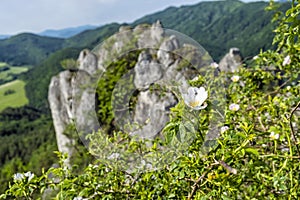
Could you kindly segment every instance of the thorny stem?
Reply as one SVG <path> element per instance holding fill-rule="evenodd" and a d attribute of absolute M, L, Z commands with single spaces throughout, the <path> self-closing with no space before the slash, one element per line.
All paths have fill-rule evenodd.
<path fill-rule="evenodd" d="M 195 182 L 194 180 L 194 184 L 193 184 L 191 193 L 188 195 L 188 200 L 191 200 L 193 196 L 196 191 L 197 187 L 201 180 L 203 180 L 206 175 L 211 169 L 213 165 L 211 165 L 207 168 L 209 169 L 203 173 Z M 216 164 L 218 163 L 213 163 Z"/>
<path fill-rule="evenodd" d="M 295 106 L 291 112 L 291 114 L 289 118 L 289 121 L 291 132 L 293 136 L 297 150 L 299 156 L 300 155 L 300 151 L 298 145 L 297 139 L 295 135 L 294 129 L 292 123 L 292 118 L 294 113 L 300 106 L 300 101 L 299 101 L 296 106 L 296 108 Z"/>
<path fill-rule="evenodd" d="M 208 172 L 207 171 L 203 173 L 201 177 L 198 178 L 195 182 L 192 187 L 192 190 L 188 197 L 188 200 L 192 200 L 191 199 L 193 196 L 196 190 L 198 183 L 205 177 Z"/>

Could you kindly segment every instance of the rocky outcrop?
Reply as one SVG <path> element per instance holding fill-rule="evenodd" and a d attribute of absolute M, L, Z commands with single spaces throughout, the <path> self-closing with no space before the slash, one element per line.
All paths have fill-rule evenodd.
<path fill-rule="evenodd" d="M 69 71 L 65 71 L 52 78 L 49 87 L 48 95 L 48 99 L 51 110 L 56 136 L 57 144 L 59 151 L 66 153 L 70 156 L 72 155 L 72 147 L 74 143 L 72 139 L 63 134 L 68 124 L 72 123 L 71 118 L 72 120 L 72 90 L 71 81 L 73 73 Z"/>
<path fill-rule="evenodd" d="M 242 65 L 242 56 L 240 50 L 237 48 L 230 48 L 229 52 L 222 58 L 219 64 L 219 68 L 221 71 L 228 72 L 234 72 L 238 70 Z"/>
<path fill-rule="evenodd" d="M 133 31 L 133 33 L 139 35 L 137 39 L 137 47 L 142 48 L 158 48 L 160 43 L 164 36 L 165 31 L 164 30 L 162 27 L 161 23 L 158 21 L 155 23 L 149 28 L 148 29 L 147 24 L 145 28 L 145 25 L 140 25 L 136 27 Z"/>
<path fill-rule="evenodd" d="M 131 135 L 136 136 L 140 138 L 154 138 L 163 128 L 168 121 L 169 120 L 168 113 L 169 108 L 173 107 L 177 104 L 177 100 L 175 96 L 170 92 L 165 93 L 163 98 L 161 98 L 159 93 L 151 92 L 148 90 L 139 93 L 138 97 L 138 101 L 135 109 L 134 122 L 140 125 L 138 128 L 131 130 Z"/>
<path fill-rule="evenodd" d="M 87 49 L 85 49 L 80 52 L 78 60 L 79 66 L 78 68 L 87 72 L 91 75 L 95 74 L 98 70 L 98 59 L 96 55 L 89 50 Z"/>
<path fill-rule="evenodd" d="M 125 123 L 119 123 L 121 129 L 127 131 L 132 135 L 142 138 L 153 138 L 159 133 L 169 119 L 169 109 L 177 104 L 178 100 L 174 92 L 169 88 L 174 87 L 175 82 L 179 88 L 182 83 L 186 86 L 186 80 L 192 79 L 198 75 L 195 71 L 204 66 L 208 66 L 212 61 L 205 50 L 200 50 L 192 44 L 181 42 L 186 40 L 178 41 L 186 36 L 164 29 L 159 21 L 150 26 L 148 25 L 140 25 L 132 29 L 125 27 L 121 27 L 118 33 L 109 38 L 103 43 L 95 48 L 92 52 L 86 49 L 81 52 L 78 59 L 78 71 L 65 71 L 52 78 L 49 88 L 49 101 L 56 132 L 58 147 L 60 151 L 72 154 L 72 148 L 73 140 L 64 135 L 64 131 L 70 123 L 75 122 L 76 128 L 79 130 L 87 133 L 99 128 L 99 124 L 95 112 L 95 84 L 101 76 L 98 75 L 105 72 L 108 65 L 116 61 L 123 55 L 136 50 L 140 53 L 135 66 L 131 72 L 135 75 L 133 82 L 135 88 L 136 100 L 135 107 L 130 115 L 125 114 L 121 111 L 115 112 L 116 117 L 115 124 L 118 124 L 118 116 L 125 116 L 129 118 L 123 121 L 130 123 L 139 125 L 128 129 L 125 128 Z M 152 85 L 159 84 L 163 91 L 153 90 Z M 123 85 L 116 85 L 114 90 L 116 90 Z M 125 106 L 129 102 L 123 102 Z"/>
<path fill-rule="evenodd" d="M 99 128 L 98 122 L 94 116 L 95 98 L 94 91 L 90 91 L 90 90 L 87 86 L 86 90 L 81 88 L 91 83 L 91 77 L 88 72 L 82 70 L 74 71 L 67 70 L 62 72 L 56 76 L 53 77 L 49 86 L 48 99 L 52 115 L 56 135 L 58 150 L 64 153 L 68 153 L 69 159 L 73 153 L 74 139 L 70 137 L 65 134 L 66 129 L 73 124 L 77 125 L 76 126 L 77 130 L 83 131 L 90 132 Z M 69 164 L 69 160 L 70 159 L 66 160 L 66 164 Z M 88 115 L 89 112 L 92 115 Z"/>
<path fill-rule="evenodd" d="M 134 69 L 135 73 L 134 83 L 136 88 L 140 90 L 149 88 L 149 86 L 162 78 L 164 73 L 164 66 L 159 63 L 158 61 L 152 60 L 152 59 L 151 55 L 145 52 L 142 52 L 139 56 L 138 62 L 136 65 Z"/>

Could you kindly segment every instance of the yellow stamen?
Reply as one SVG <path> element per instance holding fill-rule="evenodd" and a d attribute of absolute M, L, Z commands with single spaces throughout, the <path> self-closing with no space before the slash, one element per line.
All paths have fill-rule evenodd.
<path fill-rule="evenodd" d="M 189 106 L 193 108 L 199 105 L 200 102 L 198 101 L 191 101 L 190 103 L 189 101 Z"/>

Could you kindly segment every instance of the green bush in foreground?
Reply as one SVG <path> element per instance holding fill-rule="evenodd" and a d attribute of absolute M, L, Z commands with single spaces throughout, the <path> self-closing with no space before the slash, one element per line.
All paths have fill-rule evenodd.
<path fill-rule="evenodd" d="M 52 194 L 55 199 L 205 199 L 296 199 L 300 195 L 299 174 L 300 167 L 299 134 L 299 114 L 297 110 L 300 106 L 300 60 L 299 21 L 300 5 L 293 1 L 292 8 L 288 10 L 285 16 L 279 15 L 279 25 L 275 31 L 277 34 L 274 40 L 278 45 L 278 50 L 263 52 L 251 63 L 250 67 L 244 68 L 233 74 L 221 74 L 217 77 L 204 77 L 208 80 L 215 81 L 219 79 L 227 80 L 226 99 L 219 101 L 226 101 L 226 108 L 223 116 L 224 120 L 216 147 L 207 154 L 200 153 L 202 142 L 201 134 L 207 128 L 204 114 L 210 107 L 205 108 L 196 113 L 194 122 L 198 123 L 197 137 L 184 153 L 158 170 L 136 170 L 129 173 L 99 159 L 78 173 L 78 166 L 66 167 L 64 163 L 65 156 L 58 153 L 60 160 L 60 166 L 56 168 L 51 168 L 39 177 L 29 172 L 15 174 L 9 188 L 0 197 L 16 199 L 37 199 L 52 187 Z M 94 143 L 101 149 L 103 144 L 119 140 L 119 147 L 130 153 L 138 151 L 159 153 L 156 147 L 176 139 L 178 135 L 171 135 L 172 139 L 164 141 L 157 140 L 153 142 L 151 146 L 131 140 L 125 134 L 123 138 L 105 136 Z M 182 117 L 190 112 L 182 100 L 176 107 L 171 110 L 171 119 L 164 132 L 170 137 L 169 131 L 175 130 Z M 213 84 L 205 83 L 208 91 L 213 91 Z M 200 87 L 196 81 L 190 83 L 196 87 Z M 117 162 L 118 158 L 113 158 Z"/>

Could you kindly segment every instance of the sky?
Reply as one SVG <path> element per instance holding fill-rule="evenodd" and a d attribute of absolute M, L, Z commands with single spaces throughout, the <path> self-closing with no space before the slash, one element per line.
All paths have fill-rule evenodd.
<path fill-rule="evenodd" d="M 82 25 L 94 25 L 98 26 L 113 22 L 117 22 L 121 23 L 125 22 L 129 23 L 147 14 L 151 14 L 155 12 L 160 11 L 170 6 L 192 5 L 200 2 L 202 0 L 0 0 L 0 35 L 6 34 L 11 35 L 23 32 L 39 33 L 47 29 L 58 29 L 81 26 Z M 252 0 L 245 0 L 245 3 Z"/>

